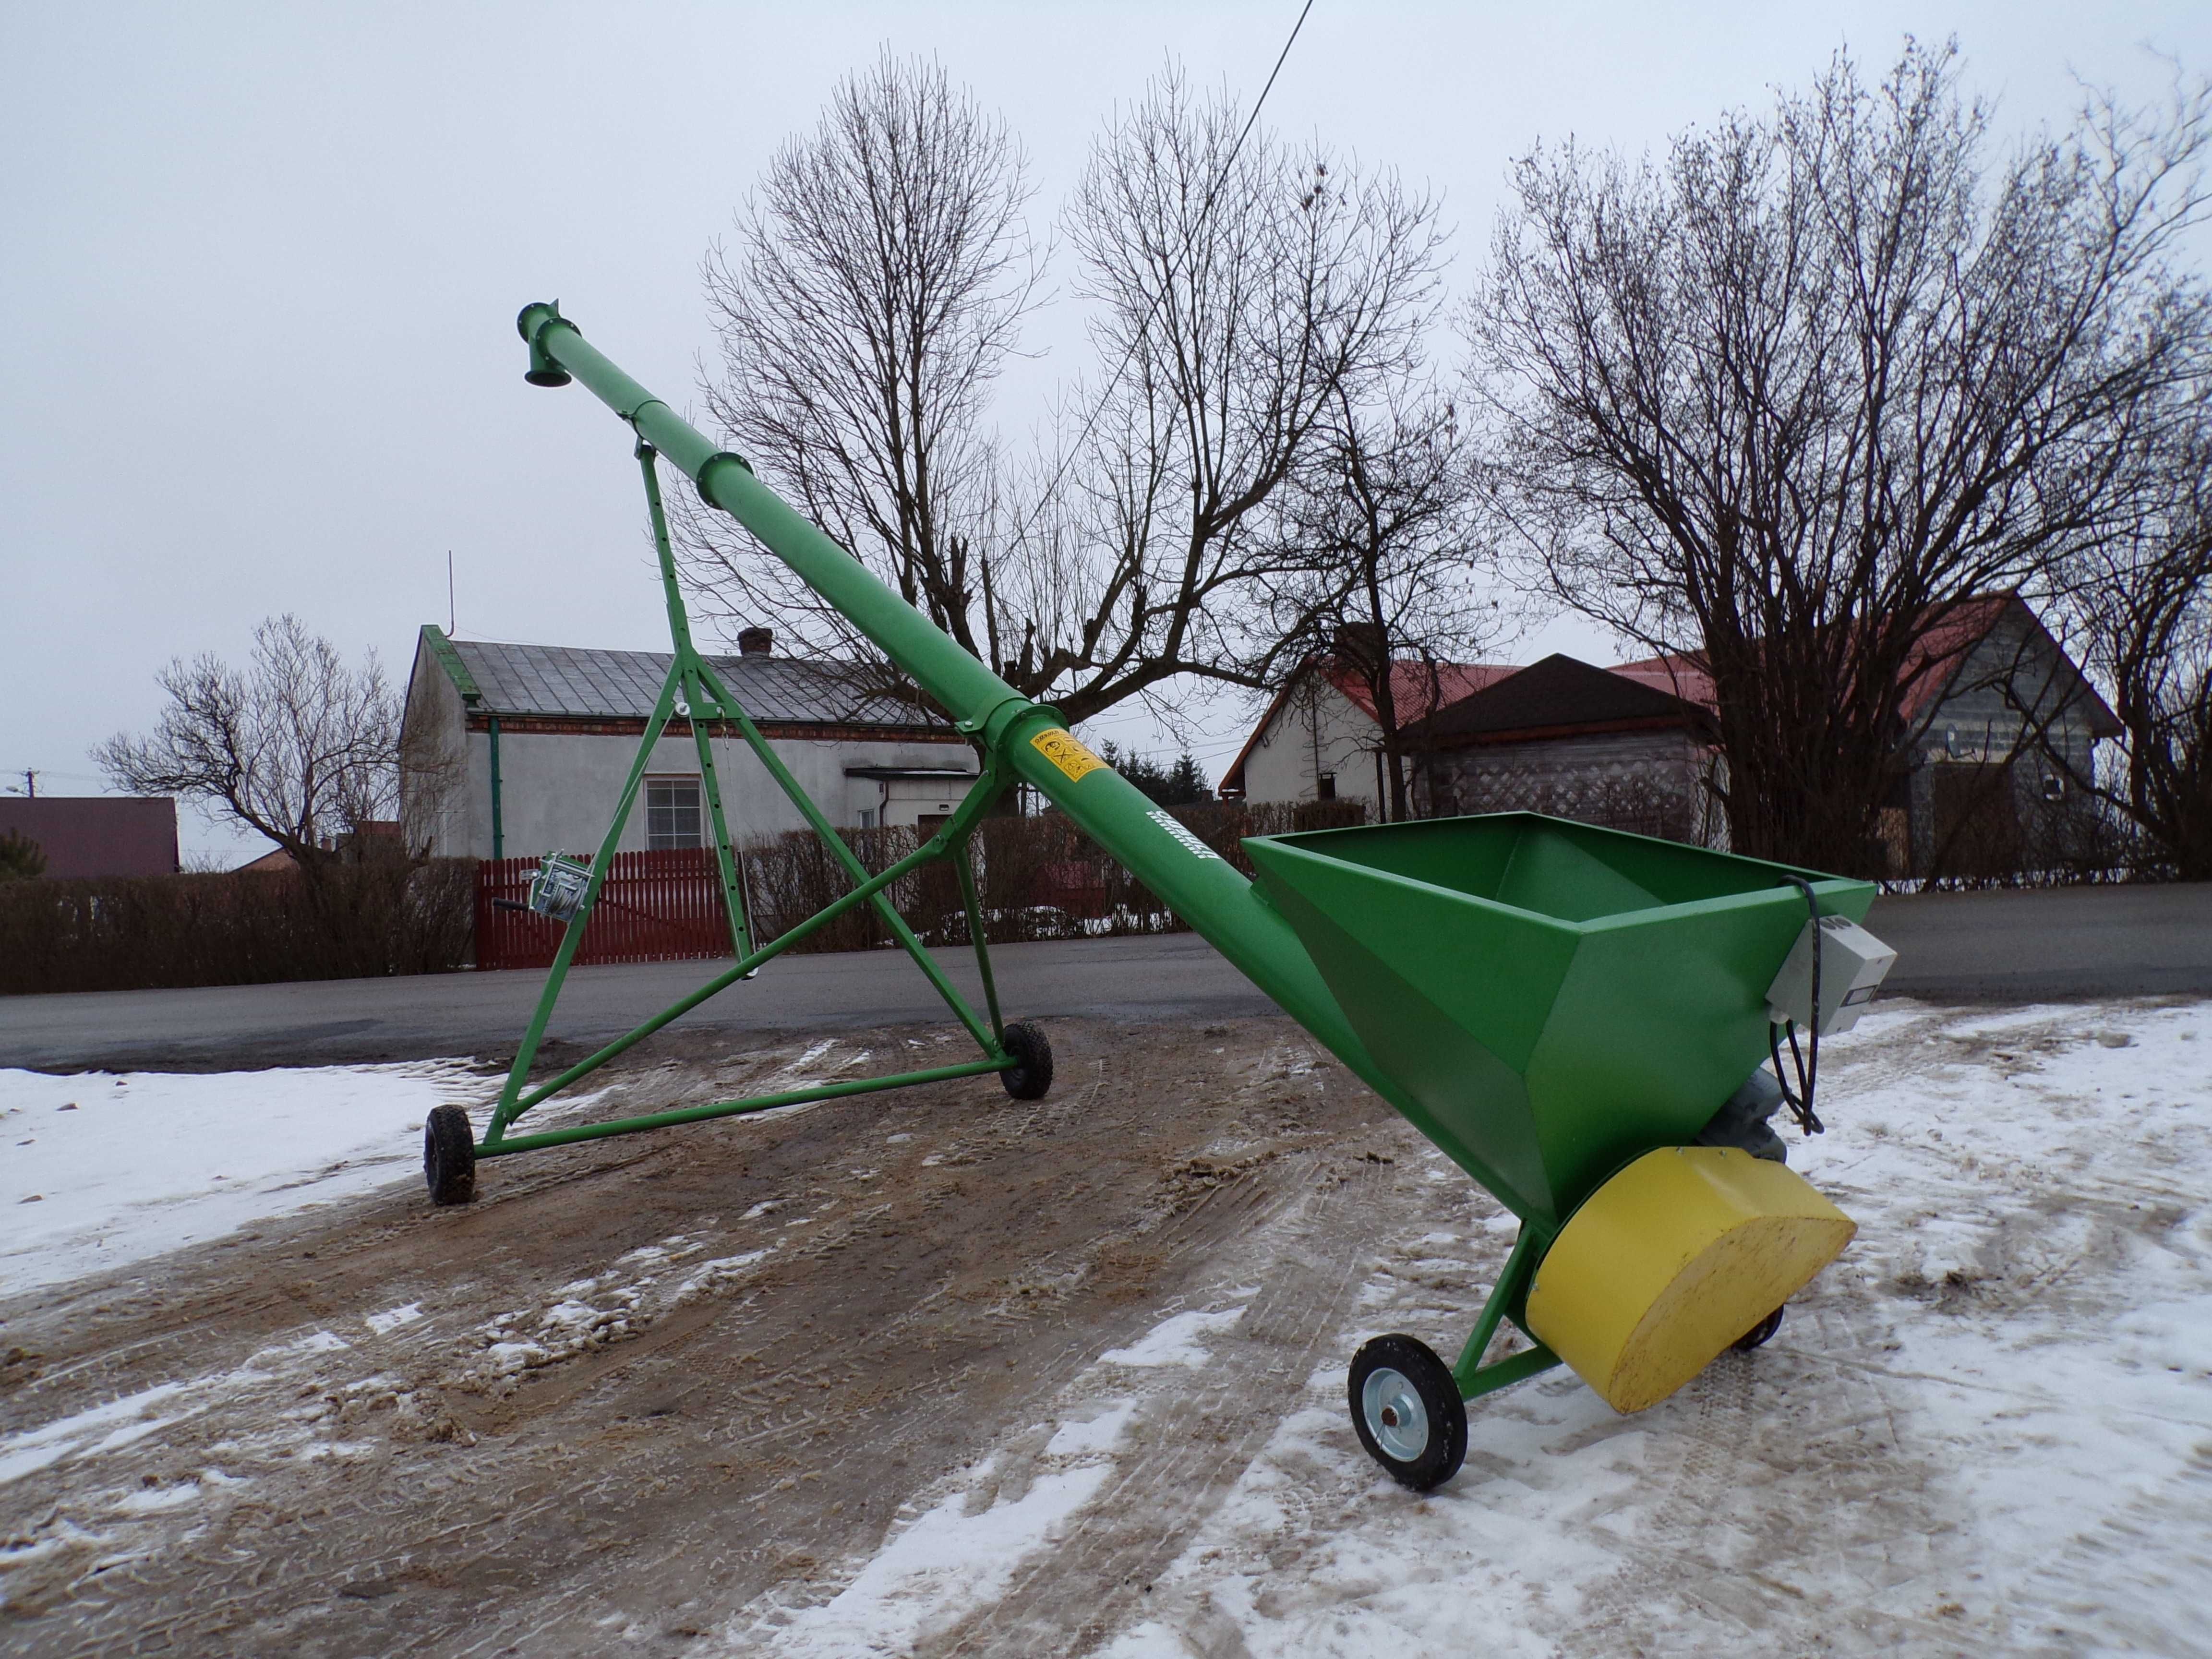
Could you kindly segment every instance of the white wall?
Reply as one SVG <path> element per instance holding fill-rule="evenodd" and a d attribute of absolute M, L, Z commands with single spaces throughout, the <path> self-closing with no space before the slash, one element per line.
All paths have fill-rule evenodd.
<path fill-rule="evenodd" d="M 915 826 L 922 817 L 950 813 L 964 798 L 967 787 L 957 780 L 934 779 L 892 779 L 874 785 L 882 793 L 877 823 L 891 826 Z M 934 766 L 960 763 L 957 760 L 948 757 L 918 763 Z M 854 780 L 856 789 L 870 782 L 866 780 Z"/>
<path fill-rule="evenodd" d="M 507 857 L 531 856 L 557 849 L 582 854 L 595 849 L 610 821 L 636 750 L 637 737 L 503 732 L 500 740 L 503 849 Z M 857 825 L 862 807 L 877 808 L 883 792 L 878 781 L 845 776 L 847 766 L 939 767 L 973 763 L 965 743 L 770 740 L 779 758 L 834 823 Z M 804 817 L 743 740 L 714 740 L 711 747 L 730 832 L 739 840 L 806 827 Z M 470 732 L 467 741 L 467 853 L 478 857 L 491 856 L 489 733 Z M 701 770 L 695 741 L 688 736 L 659 740 L 646 775 L 697 777 Z M 641 797 L 627 821 L 617 851 L 643 850 L 647 845 L 646 812 Z M 895 810 L 889 821 L 914 823 L 915 813 L 964 798 L 964 787 L 950 795 L 933 782 L 928 803 L 908 802 L 902 819 Z"/>
<path fill-rule="evenodd" d="M 1358 706 L 1328 682 L 1311 678 L 1301 682 L 1279 706 L 1243 763 L 1244 797 L 1249 802 L 1308 801 L 1317 799 L 1317 774 L 1334 772 L 1337 799 L 1366 799 L 1371 816 L 1379 812 L 1376 750 L 1380 728 Z"/>
<path fill-rule="evenodd" d="M 419 640 L 408 687 L 403 726 L 401 811 L 403 833 L 410 850 L 425 848 L 437 856 L 467 855 L 469 838 L 464 737 L 465 713 L 461 694 L 425 641 Z"/>
<path fill-rule="evenodd" d="M 504 856 L 535 858 L 550 850 L 592 853 L 605 835 L 640 741 L 637 735 L 516 731 L 509 722 L 498 740 Z M 420 652 L 409 692 L 410 769 L 404 811 L 410 839 L 437 856 L 492 857 L 491 735 L 465 730 L 465 709 L 449 678 L 426 649 Z M 963 740 L 769 740 L 772 750 L 835 824 L 857 825 L 862 808 L 881 811 L 886 787 L 879 780 L 847 777 L 847 767 L 975 769 L 974 751 Z M 732 834 L 739 839 L 805 828 L 805 819 L 742 738 L 713 741 L 714 761 Z M 944 781 L 893 780 L 889 823 L 912 824 L 919 815 L 949 809 L 965 796 L 964 786 L 947 791 Z M 696 743 L 689 734 L 657 742 L 646 775 L 697 777 L 701 769 Z M 619 851 L 644 850 L 647 842 L 642 789 L 617 847 Z"/>

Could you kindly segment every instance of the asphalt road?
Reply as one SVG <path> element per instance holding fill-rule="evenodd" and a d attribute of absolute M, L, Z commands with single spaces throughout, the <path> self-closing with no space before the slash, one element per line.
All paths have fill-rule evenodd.
<path fill-rule="evenodd" d="M 54 1070 L 120 1067 L 201 1069 L 371 1061 L 453 1054 L 510 1055 L 543 982 L 538 973 L 507 972 L 185 989 L 0 998 L 0 1065 Z M 2212 884 L 1889 896 L 1878 900 L 1868 924 L 1901 953 L 1887 994 L 1938 1000 L 2022 1002 L 2170 994 L 2212 995 Z M 1208 1020 L 1269 1012 L 1273 1006 L 1200 939 L 1180 935 L 1000 946 L 993 958 L 1008 1018 L 1085 1015 L 1121 1020 Z M 787 957 L 684 1017 L 678 1029 L 738 1032 L 872 1026 L 945 1018 L 942 1005 L 902 953 L 890 951 Z M 714 963 L 682 963 L 575 969 L 548 1032 L 562 1048 L 597 1047 L 714 975 Z M 965 992 L 980 998 L 969 956 L 947 951 L 941 957 Z"/>
<path fill-rule="evenodd" d="M 2212 995 L 2212 883 L 1938 894 L 1877 898 L 1866 922 L 1870 929 L 1900 952 L 1885 988 L 1888 994 L 1965 1002 L 2019 1003 L 2172 994 Z"/>
<path fill-rule="evenodd" d="M 509 971 L 167 990 L 0 998 L 0 1065 L 52 1069 L 120 1066 L 217 1069 L 261 1065 L 345 1063 L 460 1054 L 511 1057 L 545 980 L 542 971 Z M 991 956 L 1007 1018 L 1082 1014 L 1121 1020 L 1208 1019 L 1273 1012 L 1273 1005 L 1194 934 L 1000 945 Z M 868 1027 L 952 1018 L 903 951 L 888 951 L 786 956 L 684 1017 L 672 1029 L 739 1032 Z M 550 1042 L 593 1048 L 624 1032 L 723 970 L 726 960 L 580 968 L 570 972 L 547 1033 Z M 980 1009 L 982 998 L 971 951 L 937 952 L 951 977 Z"/>

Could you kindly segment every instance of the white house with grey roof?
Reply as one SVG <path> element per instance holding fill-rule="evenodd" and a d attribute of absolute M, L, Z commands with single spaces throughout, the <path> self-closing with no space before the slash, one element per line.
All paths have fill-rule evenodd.
<path fill-rule="evenodd" d="M 603 837 L 672 660 L 670 654 L 458 640 L 423 625 L 410 674 L 403 725 L 402 814 L 409 843 L 437 856 L 534 858 L 549 851 L 592 852 Z M 775 656 L 769 629 L 752 628 L 741 635 L 738 655 L 708 659 L 719 678 L 811 797 L 839 826 L 930 825 L 957 807 L 978 772 L 974 750 L 949 723 L 864 683 L 857 672 L 832 662 Z M 653 749 L 641 795 L 617 849 L 627 851 L 700 846 L 710 839 L 696 743 L 688 721 L 677 718 Z M 735 731 L 712 735 L 712 754 L 732 835 L 740 840 L 805 827 L 805 820 Z"/>

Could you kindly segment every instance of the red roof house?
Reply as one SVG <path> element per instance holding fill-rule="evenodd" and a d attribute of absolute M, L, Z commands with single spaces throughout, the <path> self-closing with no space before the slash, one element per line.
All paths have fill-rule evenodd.
<path fill-rule="evenodd" d="M 1218 786 L 1222 797 L 1255 801 L 1365 798 L 1376 804 L 1386 798 L 1377 745 L 1380 725 L 1376 700 L 1365 678 L 1336 658 L 1318 658 L 1304 665 L 1275 695 Z M 1516 672 L 1512 665 L 1405 662 L 1392 663 L 1390 687 L 1400 726 L 1408 725 Z"/>

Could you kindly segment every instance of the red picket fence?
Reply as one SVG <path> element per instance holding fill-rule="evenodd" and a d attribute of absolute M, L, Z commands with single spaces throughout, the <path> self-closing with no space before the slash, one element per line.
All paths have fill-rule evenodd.
<path fill-rule="evenodd" d="M 988 817 L 977 825 L 973 871 L 991 944 L 1176 930 L 1186 925 L 1056 810 L 1030 817 Z M 617 854 L 575 961 L 586 963 L 713 958 L 731 954 L 712 848 Z M 811 830 L 792 830 L 750 839 L 741 848 L 757 940 L 773 939 L 851 890 L 853 878 Z M 495 899 L 522 904 L 538 860 L 514 859 L 481 864 L 476 889 L 477 964 L 481 969 L 547 967 L 559 945 L 562 927 L 527 911 L 496 908 Z M 1175 810 L 1175 817 L 1237 869 L 1250 873 L 1241 838 L 1364 823 L 1364 803 L 1347 802 L 1206 805 Z M 886 898 L 925 941 L 964 945 L 969 934 L 956 876 L 948 866 L 936 862 L 908 873 L 884 891 Z M 918 825 L 842 830 L 839 836 L 866 871 L 877 874 L 917 850 L 925 836 Z M 864 906 L 843 915 L 792 948 L 800 951 L 851 951 L 888 946 L 891 935 L 877 915 Z"/>
<path fill-rule="evenodd" d="M 712 848 L 615 854 L 574 961 L 582 964 L 713 958 L 731 954 L 730 935 Z M 562 926 L 528 910 L 501 908 L 495 901 L 526 904 L 529 883 L 540 861 L 520 858 L 479 862 L 475 894 L 476 959 L 479 969 L 542 968 L 550 965 L 563 934 Z"/>

